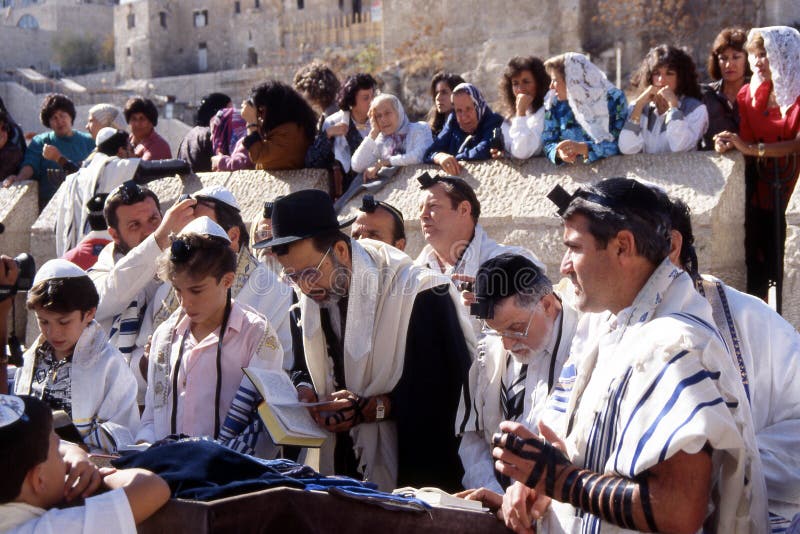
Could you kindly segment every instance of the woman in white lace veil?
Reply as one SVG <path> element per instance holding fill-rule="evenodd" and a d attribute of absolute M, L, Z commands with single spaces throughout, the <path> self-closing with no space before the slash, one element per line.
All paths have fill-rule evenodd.
<path fill-rule="evenodd" d="M 776 240 L 773 224 L 776 209 L 783 213 L 797 181 L 800 149 L 800 34 L 796 29 L 783 26 L 750 29 L 746 46 L 753 75 L 750 83 L 742 87 L 737 97 L 740 119 L 739 132 L 724 131 L 715 136 L 715 148 L 719 153 L 735 150 L 758 161 L 758 165 L 748 165 L 747 181 L 750 194 L 745 215 L 745 239 L 748 274 L 747 290 L 751 293 L 765 298 L 769 282 L 780 278 L 783 259 L 783 238 Z M 781 195 L 776 200 L 771 183 L 777 176 L 782 182 Z M 785 232 L 785 222 L 782 218 L 781 232 Z"/>
<path fill-rule="evenodd" d="M 619 153 L 617 141 L 626 117 L 627 102 L 623 93 L 609 82 L 604 73 L 585 56 L 578 53 L 567 53 L 545 61 L 545 67 L 551 78 L 551 94 L 546 102 L 545 129 L 543 140 L 545 155 L 555 163 L 591 162 Z"/>

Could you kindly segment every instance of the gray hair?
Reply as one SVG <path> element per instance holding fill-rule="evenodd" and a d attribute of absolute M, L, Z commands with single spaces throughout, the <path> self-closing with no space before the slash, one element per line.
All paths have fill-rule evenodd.
<path fill-rule="evenodd" d="M 379 105 L 385 102 L 389 102 L 394 108 L 398 115 L 398 116 L 402 117 L 405 113 L 402 104 L 399 99 L 395 96 L 391 94 L 387 93 L 381 93 L 373 98 L 370 105 L 370 111 L 374 110 Z"/>
<path fill-rule="evenodd" d="M 101 103 L 93 106 L 89 109 L 88 115 L 103 127 L 113 127 L 119 130 L 125 130 L 127 126 L 123 120 L 122 111 L 117 107 L 111 104 L 105 103 Z"/>

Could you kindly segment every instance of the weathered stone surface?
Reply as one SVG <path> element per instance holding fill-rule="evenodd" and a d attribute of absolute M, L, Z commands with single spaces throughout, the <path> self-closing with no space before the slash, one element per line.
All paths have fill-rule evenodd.
<path fill-rule="evenodd" d="M 782 315 L 796 328 L 800 329 L 800 189 L 795 188 L 786 211 L 787 234 L 785 244 Z"/>
<path fill-rule="evenodd" d="M 614 176 L 627 176 L 647 180 L 684 199 L 692 208 L 699 260 L 703 271 L 713 273 L 739 289 L 744 285 L 743 217 L 744 197 L 743 162 L 742 158 L 705 153 L 615 157 L 591 166 L 556 167 L 542 157 L 522 162 L 507 160 L 466 164 L 462 175 L 475 189 L 482 205 L 481 223 L 490 235 L 499 241 L 529 247 L 547 266 L 548 272 L 557 276 L 563 251 L 560 220 L 554 215 L 554 207 L 545 196 L 556 183 L 571 191 L 582 184 Z M 244 220 L 249 223 L 262 211 L 265 200 L 306 188 L 327 189 L 327 174 L 323 171 L 306 169 L 297 171 L 282 171 L 271 174 L 261 171 L 242 171 L 234 173 L 207 173 L 182 179 L 170 178 L 151 183 L 166 210 L 182 192 L 193 192 L 206 185 L 221 184 L 231 189 L 242 207 Z M 388 201 L 405 214 L 409 253 L 414 257 L 424 245 L 418 220 L 420 193 L 416 176 L 424 170 L 437 172 L 436 167 L 416 166 L 403 169 L 392 183 L 376 194 L 377 199 Z M 44 261 L 56 254 L 53 229 L 59 192 L 33 226 L 31 238 L 38 261 Z M 355 214 L 361 201 L 359 196 L 345 207 L 343 214 Z"/>
<path fill-rule="evenodd" d="M 0 223 L 4 225 L 4 230 L 0 237 L 0 253 L 13 257 L 21 253 L 30 251 L 31 226 L 36 219 L 38 211 L 38 184 L 33 181 L 26 181 L 8 188 L 0 188 Z M 25 331 L 26 318 L 25 305 L 25 293 L 20 293 L 15 298 L 16 312 L 16 331 L 20 334 Z M 38 258 L 34 255 L 38 265 L 40 265 Z"/>

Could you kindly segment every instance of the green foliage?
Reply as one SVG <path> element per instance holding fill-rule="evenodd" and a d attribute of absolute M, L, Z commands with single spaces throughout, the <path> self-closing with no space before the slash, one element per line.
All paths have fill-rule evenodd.
<path fill-rule="evenodd" d="M 355 58 L 358 70 L 358 72 L 363 72 L 372 73 L 377 72 L 381 62 L 381 50 L 376 44 L 370 43 L 357 54 Z"/>
<path fill-rule="evenodd" d="M 106 62 L 109 54 L 108 45 L 104 42 L 101 46 L 95 38 L 71 33 L 57 35 L 52 41 L 52 56 L 59 65 L 63 74 L 80 74 L 96 70 L 102 65 L 113 64 L 113 37 L 111 47 L 111 62 Z"/>

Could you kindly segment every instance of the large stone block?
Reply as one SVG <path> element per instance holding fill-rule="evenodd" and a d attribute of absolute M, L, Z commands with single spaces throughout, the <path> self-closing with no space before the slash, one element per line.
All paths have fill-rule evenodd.
<path fill-rule="evenodd" d="M 0 235 L 0 253 L 12 257 L 24 252 L 30 252 L 31 225 L 35 222 L 38 211 L 38 184 L 34 181 L 26 181 L 8 188 L 0 188 L 0 222 L 3 226 L 3 231 Z M 20 334 L 25 332 L 26 319 L 25 304 L 26 293 L 20 293 L 15 297 L 16 317 L 16 332 Z M 39 259 L 34 255 L 37 265 L 41 264 Z"/>
<path fill-rule="evenodd" d="M 793 325 L 796 329 L 800 329 L 800 189 L 796 187 L 787 207 L 786 216 L 787 232 L 785 245 L 782 312 L 783 317 Z"/>
<path fill-rule="evenodd" d="M 481 223 L 492 238 L 499 241 L 529 247 L 547 266 L 548 272 L 556 277 L 563 252 L 561 222 L 555 215 L 555 208 L 545 197 L 556 183 L 571 191 L 581 185 L 614 176 L 624 176 L 646 180 L 685 200 L 692 209 L 698 256 L 703 271 L 712 273 L 741 289 L 745 282 L 743 234 L 744 163 L 740 156 L 721 156 L 711 153 L 691 153 L 676 155 L 642 155 L 611 158 L 593 165 L 555 166 L 542 157 L 524 161 L 503 160 L 466 164 L 462 175 L 475 189 L 482 206 Z M 241 205 L 245 221 L 250 223 L 261 213 L 264 201 L 295 191 L 308 188 L 327 189 L 327 175 L 325 171 L 306 169 L 269 173 L 262 171 L 242 171 L 231 173 L 209 173 L 183 178 L 166 178 L 150 184 L 166 209 L 184 192 L 190 193 L 209 185 L 223 185 L 232 191 Z M 438 169 L 430 166 L 415 166 L 402 169 L 393 181 L 376 194 L 376 198 L 387 201 L 402 211 L 406 219 L 407 251 L 414 257 L 424 245 L 418 220 L 420 193 L 416 176 L 425 170 L 435 173 Z M 32 227 L 31 240 L 38 260 L 44 261 L 55 255 L 54 221 L 61 194 L 60 190 Z M 343 209 L 343 214 L 355 214 L 362 199 L 356 197 Z"/>

